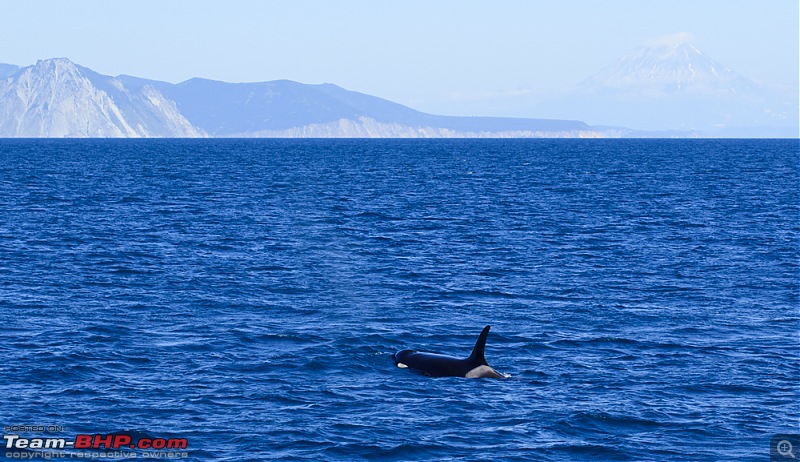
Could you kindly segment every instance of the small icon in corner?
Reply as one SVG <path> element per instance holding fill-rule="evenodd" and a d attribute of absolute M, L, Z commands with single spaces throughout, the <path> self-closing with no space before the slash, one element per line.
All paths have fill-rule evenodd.
<path fill-rule="evenodd" d="M 796 458 L 792 451 L 793 451 L 793 446 L 789 440 L 782 440 L 777 443 L 776 449 L 779 454 L 784 457 L 789 456 L 793 458 Z"/>
<path fill-rule="evenodd" d="M 774 435 L 771 439 L 770 450 L 770 461 L 773 462 L 780 461 L 797 460 L 797 450 L 800 449 L 800 434 L 780 434 Z"/>

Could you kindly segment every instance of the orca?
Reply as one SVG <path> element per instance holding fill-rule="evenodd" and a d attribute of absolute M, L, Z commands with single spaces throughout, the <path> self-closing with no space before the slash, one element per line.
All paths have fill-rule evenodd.
<path fill-rule="evenodd" d="M 462 359 L 450 356 L 413 350 L 403 350 L 391 355 L 397 367 L 402 368 L 408 368 L 423 375 L 434 377 L 496 378 L 506 378 L 506 376 L 498 372 L 488 365 L 484 355 L 485 345 L 490 328 L 488 324 L 482 331 L 469 357 Z"/>

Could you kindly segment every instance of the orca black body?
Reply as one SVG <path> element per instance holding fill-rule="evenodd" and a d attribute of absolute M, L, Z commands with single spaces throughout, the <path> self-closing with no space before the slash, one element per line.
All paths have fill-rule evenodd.
<path fill-rule="evenodd" d="M 489 366 L 484 355 L 485 345 L 490 327 L 487 325 L 481 333 L 470 356 L 464 359 L 433 353 L 421 352 L 414 350 L 403 350 L 393 354 L 393 360 L 398 367 L 411 369 L 416 372 L 433 377 L 440 377 L 495 378 L 504 378 L 505 376 L 499 373 Z"/>

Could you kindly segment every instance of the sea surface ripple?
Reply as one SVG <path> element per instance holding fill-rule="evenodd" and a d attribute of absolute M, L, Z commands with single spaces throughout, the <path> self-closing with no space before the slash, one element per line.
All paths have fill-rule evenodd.
<path fill-rule="evenodd" d="M 800 257 L 800 153 L 797 140 L 148 140 L 0 140 L 0 390 L 3 396 L 0 423 L 64 425 L 73 433 L 110 433 L 126 430 L 187 438 L 191 460 L 614 460 L 629 461 L 767 460 L 772 433 L 800 433 Z M 405 347 L 467 356 L 482 327 L 491 324 L 486 357 L 494 368 L 512 376 L 505 380 L 431 379 L 394 367 L 390 354 Z"/>

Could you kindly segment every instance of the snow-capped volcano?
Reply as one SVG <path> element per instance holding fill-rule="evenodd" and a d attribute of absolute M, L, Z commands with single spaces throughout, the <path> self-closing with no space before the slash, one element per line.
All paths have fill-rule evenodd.
<path fill-rule="evenodd" d="M 702 53 L 694 43 L 694 37 L 686 32 L 651 40 L 622 57 L 615 62 L 579 84 L 582 88 L 599 93 L 610 92 L 622 92 L 654 97 L 663 96 L 672 96 L 683 93 L 727 95 L 736 95 L 743 96 L 754 92 L 758 89 L 755 83 Z"/>
<path fill-rule="evenodd" d="M 651 39 L 578 84 L 573 91 L 560 98 L 544 102 L 538 106 L 544 114 L 553 117 L 578 117 L 590 123 L 623 126 L 641 130 L 679 130 L 690 131 L 703 136 L 763 136 L 772 137 L 797 136 L 798 124 L 797 94 L 773 89 L 753 81 L 707 55 L 696 44 L 693 36 L 687 32 Z"/>

